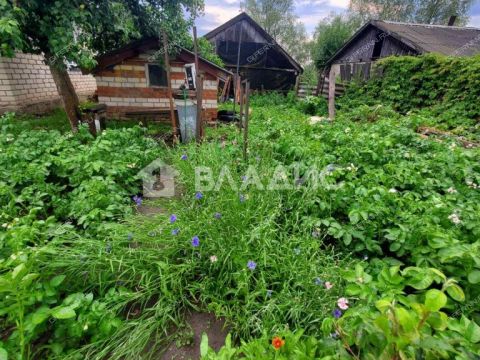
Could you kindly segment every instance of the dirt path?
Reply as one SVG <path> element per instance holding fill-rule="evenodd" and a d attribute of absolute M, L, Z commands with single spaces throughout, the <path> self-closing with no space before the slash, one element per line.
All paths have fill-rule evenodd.
<path fill-rule="evenodd" d="M 203 332 L 207 334 L 209 342 L 209 346 L 217 351 L 223 346 L 228 332 L 224 328 L 225 324 L 225 320 L 221 318 L 217 319 L 214 314 L 206 313 L 193 312 L 186 315 L 185 320 L 186 326 L 177 332 L 177 340 L 173 340 L 159 359 L 164 360 L 195 360 L 200 359 L 200 345 Z"/>

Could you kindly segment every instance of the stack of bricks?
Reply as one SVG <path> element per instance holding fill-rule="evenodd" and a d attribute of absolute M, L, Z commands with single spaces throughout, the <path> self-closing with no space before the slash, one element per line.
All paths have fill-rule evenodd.
<path fill-rule="evenodd" d="M 98 88 L 98 101 L 107 105 L 107 116 L 111 118 L 119 118 L 117 119 L 129 118 L 128 113 L 149 110 L 168 110 L 170 104 L 167 87 L 154 86 L 149 86 L 147 78 L 147 64 L 150 63 L 148 54 L 140 54 L 139 56 L 126 60 L 110 69 L 100 71 L 95 74 Z M 204 113 L 207 121 L 212 121 L 216 119 L 217 115 L 217 97 L 218 79 L 207 73 L 204 81 L 203 102 Z M 171 63 L 171 73 L 172 87 L 173 91 L 178 90 L 185 82 L 185 74 L 183 69 L 184 63 L 176 62 Z"/>
<path fill-rule="evenodd" d="M 45 63 L 44 58 L 40 55 L 17 53 L 15 57 L 11 58 L 0 57 L 0 113 L 9 111 L 42 113 L 61 105 L 61 100 L 49 68 Z M 96 90 L 96 86 L 95 79 L 91 76 L 84 76 L 78 71 L 70 72 L 72 82 L 81 97 L 92 96 Z"/>

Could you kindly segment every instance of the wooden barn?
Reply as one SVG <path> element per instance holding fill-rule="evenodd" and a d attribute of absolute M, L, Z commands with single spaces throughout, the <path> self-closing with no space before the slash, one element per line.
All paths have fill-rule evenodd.
<path fill-rule="evenodd" d="M 97 59 L 98 63 L 97 67 L 92 71 L 97 83 L 98 102 L 107 105 L 107 118 L 125 119 L 148 115 L 152 118 L 159 120 L 169 120 L 170 99 L 168 95 L 168 85 L 165 67 L 160 65 L 157 58 L 163 59 L 162 47 L 158 38 L 149 38 L 136 41 L 124 47 L 101 56 Z M 232 74 L 227 70 L 211 62 L 199 57 L 199 71 L 204 74 L 203 98 L 204 120 L 209 121 L 215 120 L 217 116 L 217 101 L 219 81 L 225 82 Z M 177 48 L 175 58 L 170 60 L 171 85 L 174 92 L 185 84 L 185 78 L 184 65 L 195 63 L 194 53 L 184 48 Z"/>
<path fill-rule="evenodd" d="M 429 53 L 437 53 L 452 56 L 469 56 L 480 53 L 480 29 L 468 27 L 463 27 L 393 22 L 388 21 L 372 20 L 359 29 L 350 39 L 326 64 L 326 72 L 332 70 L 336 76 L 340 75 L 343 81 L 348 81 L 353 77 L 369 78 L 372 63 L 378 60 L 389 56 L 418 55 Z M 450 19 L 453 25 L 454 19 Z"/>
<path fill-rule="evenodd" d="M 303 72 L 303 68 L 257 23 L 246 13 L 242 13 L 203 36 L 214 45 L 216 52 L 231 72 L 236 73 L 238 60 L 240 78 L 250 80 L 251 88 L 255 90 L 265 90 L 288 91 L 294 89 L 298 76 Z"/>

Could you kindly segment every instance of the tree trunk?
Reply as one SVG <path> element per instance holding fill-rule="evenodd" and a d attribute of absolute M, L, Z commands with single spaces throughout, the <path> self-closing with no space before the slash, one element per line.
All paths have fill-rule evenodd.
<path fill-rule="evenodd" d="M 71 126 L 73 132 L 77 132 L 80 119 L 81 119 L 79 108 L 79 100 L 72 83 L 66 68 L 55 64 L 49 64 L 50 70 L 63 104 L 65 110 L 68 118 L 70 122 Z"/>

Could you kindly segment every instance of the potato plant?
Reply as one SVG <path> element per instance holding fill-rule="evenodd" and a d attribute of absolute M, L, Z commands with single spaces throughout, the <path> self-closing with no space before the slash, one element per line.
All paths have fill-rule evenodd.
<path fill-rule="evenodd" d="M 171 328 L 184 328 L 182 320 L 186 311 L 210 312 L 226 318 L 231 333 L 222 349 L 215 353 L 204 336 L 200 350 L 204 359 L 475 359 L 480 352 L 480 218 L 480 149 L 466 146 L 460 135 L 474 141 L 477 116 L 470 97 L 479 87 L 469 80 L 469 93 L 462 97 L 453 78 L 459 63 L 476 70 L 476 60 L 464 59 L 454 60 L 431 57 L 387 60 L 384 78 L 353 88 L 340 102 L 337 120 L 310 124 L 304 111 L 319 113 L 325 104 L 313 100 L 313 106 L 277 94 L 253 97 L 248 161 L 243 160 L 240 134 L 234 125 L 208 129 L 205 142 L 167 147 L 150 139 L 141 127 L 109 130 L 94 140 L 84 128 L 76 135 L 54 131 L 34 130 L 18 125 L 19 119 L 10 113 L 0 120 L 0 244 L 0 359 L 116 359 L 157 358 L 174 337 Z M 158 157 L 178 170 L 177 183 L 183 196 L 167 200 L 144 200 L 139 170 Z M 210 189 L 197 189 L 197 168 L 208 168 L 215 181 Z M 422 136 L 417 129 L 427 125 L 449 130 L 445 136 Z M 158 214 L 144 216 L 138 213 L 140 205 L 159 207 Z M 401 67 L 408 68 L 409 81 L 398 82 Z M 438 94 L 428 99 L 422 97 L 436 85 Z M 454 91 L 444 84 L 449 78 Z"/>

